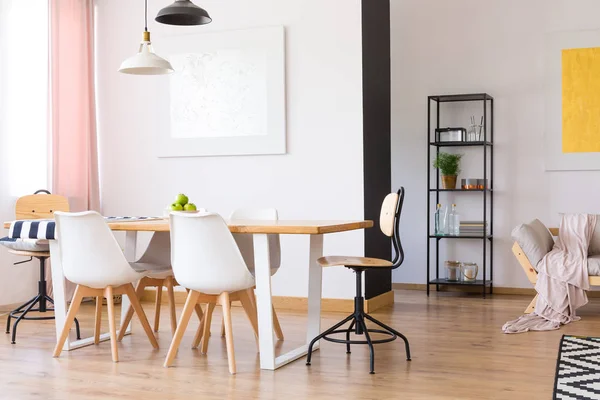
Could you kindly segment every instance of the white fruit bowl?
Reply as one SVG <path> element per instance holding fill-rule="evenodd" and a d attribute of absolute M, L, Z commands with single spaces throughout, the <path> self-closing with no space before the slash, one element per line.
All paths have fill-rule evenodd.
<path fill-rule="evenodd" d="M 169 215 L 173 210 L 171 210 L 170 206 L 169 206 L 164 209 L 163 214 L 164 217 L 168 217 Z M 197 210 L 193 210 L 189 211 L 183 210 L 177 212 L 188 213 L 197 213 L 202 211 L 204 210 L 201 209 Z"/>

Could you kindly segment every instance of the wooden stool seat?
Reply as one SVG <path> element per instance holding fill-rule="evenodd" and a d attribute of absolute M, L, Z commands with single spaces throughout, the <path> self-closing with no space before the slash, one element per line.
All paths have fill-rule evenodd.
<path fill-rule="evenodd" d="M 28 257 L 34 257 L 41 258 L 39 257 L 49 258 L 50 256 L 50 252 L 40 251 L 33 251 L 17 250 L 9 249 L 8 252 L 16 255 Z"/>
<path fill-rule="evenodd" d="M 381 259 L 375 258 L 364 257 L 342 256 L 327 256 L 325 257 L 320 257 L 317 261 L 322 267 L 343 266 L 349 267 L 372 268 L 388 268 L 393 267 L 394 264 L 388 260 Z"/>

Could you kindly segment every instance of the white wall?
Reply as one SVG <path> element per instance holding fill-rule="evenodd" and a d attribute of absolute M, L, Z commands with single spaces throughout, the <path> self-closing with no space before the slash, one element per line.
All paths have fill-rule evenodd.
<path fill-rule="evenodd" d="M 538 217 L 547 225 L 558 226 L 558 212 L 600 212 L 600 171 L 574 172 L 545 172 L 543 162 L 544 92 L 544 46 L 546 33 L 554 31 L 600 29 L 600 3 L 593 0 L 485 0 L 392 0 L 392 130 L 393 187 L 404 185 L 407 190 L 402 227 L 406 256 L 405 264 L 394 273 L 394 282 L 425 283 L 426 155 L 426 100 L 428 95 L 470 92 L 489 92 L 495 99 L 495 228 L 495 286 L 530 287 L 528 281 L 512 255 L 510 233 L 514 226 Z M 455 257 L 479 259 L 474 243 L 448 254 Z M 475 198 L 478 194 L 456 196 L 460 208 L 465 196 Z M 476 178 L 472 165 L 467 165 L 465 173 Z M 468 113 L 463 114 L 462 125 L 468 125 Z M 470 201 L 462 210 L 469 214 Z"/>
<path fill-rule="evenodd" d="M 363 218 L 361 36 L 359 0 L 234 0 L 230 1 L 204 0 L 198 3 L 208 10 L 214 20 L 210 25 L 199 27 L 171 27 L 158 24 L 153 20 L 158 10 L 170 1 L 149 0 L 149 28 L 157 45 L 161 35 L 181 34 L 278 25 L 286 26 L 287 98 L 287 128 L 288 154 L 281 156 L 209 157 L 158 159 L 156 155 L 156 127 L 169 111 L 153 108 L 152 81 L 168 77 L 141 77 L 118 74 L 120 62 L 136 52 L 143 28 L 143 1 L 103 0 L 97 3 L 98 48 L 97 52 L 100 143 L 103 210 L 106 215 L 159 215 L 178 192 L 185 192 L 199 206 L 227 215 L 237 207 L 278 207 L 282 219 L 359 219 Z M 283 237 L 283 266 L 274 279 L 274 295 L 306 296 L 308 237 Z M 353 296 L 353 275 L 341 268 L 325 270 L 324 297 L 349 298 Z M 325 253 L 363 255 L 363 232 L 350 232 L 325 237 Z"/>

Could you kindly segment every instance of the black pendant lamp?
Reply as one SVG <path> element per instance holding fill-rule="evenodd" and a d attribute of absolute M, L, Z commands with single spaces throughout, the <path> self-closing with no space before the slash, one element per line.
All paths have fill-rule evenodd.
<path fill-rule="evenodd" d="M 195 5 L 189 0 L 176 0 L 174 3 L 160 10 L 155 19 L 157 22 L 170 25 L 190 26 L 193 25 L 202 25 L 210 23 L 212 20 L 207 11 L 202 8 Z"/>

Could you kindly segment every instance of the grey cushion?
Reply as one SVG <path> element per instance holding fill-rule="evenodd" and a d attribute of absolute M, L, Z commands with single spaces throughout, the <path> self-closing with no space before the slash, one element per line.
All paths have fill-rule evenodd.
<path fill-rule="evenodd" d="M 173 272 L 171 266 L 163 266 L 151 263 L 135 262 L 130 262 L 130 267 L 137 272 L 141 272 L 146 273 L 147 277 L 158 279 L 164 279 L 170 276 L 173 276 Z"/>
<path fill-rule="evenodd" d="M 591 276 L 600 276 L 600 255 L 596 255 L 592 256 L 589 256 L 587 260 L 588 262 L 588 275 Z"/>
<path fill-rule="evenodd" d="M 6 247 L 13 250 L 25 251 L 40 252 L 45 252 L 49 251 L 49 245 L 48 240 L 36 239 L 13 239 L 6 237 L 0 239 L 0 243 Z"/>
<path fill-rule="evenodd" d="M 512 238 L 520 245 L 529 261 L 535 268 L 539 262 L 552 248 L 554 244 L 554 241 L 551 234 L 542 222 L 536 219 L 527 224 L 523 224 L 514 228 L 511 234 Z"/>
<path fill-rule="evenodd" d="M 598 218 L 598 222 L 597 222 L 593 233 L 590 242 L 588 250 L 589 255 L 600 255 L 600 214 L 596 217 Z"/>

